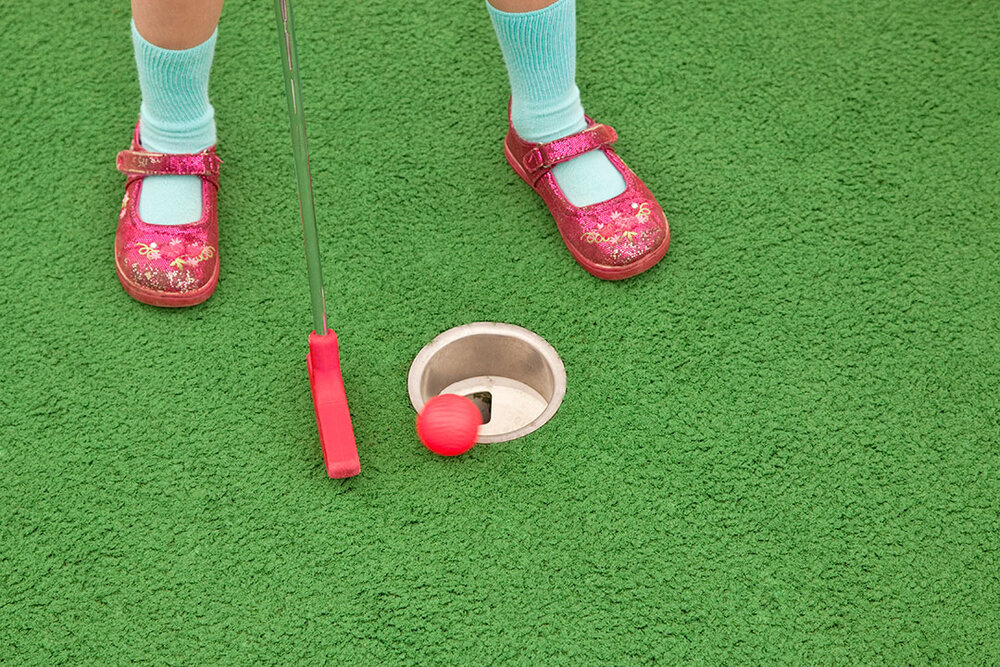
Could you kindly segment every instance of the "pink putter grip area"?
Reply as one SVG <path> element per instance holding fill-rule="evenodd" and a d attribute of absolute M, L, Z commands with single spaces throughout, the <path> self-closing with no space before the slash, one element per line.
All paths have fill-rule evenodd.
<path fill-rule="evenodd" d="M 309 352 L 307 356 L 307 365 L 313 402 L 324 460 L 329 478 L 343 478 L 355 476 L 360 473 L 360 464 L 340 367 L 337 337 L 331 329 L 326 336 L 320 336 L 311 331 L 309 338 Z"/>

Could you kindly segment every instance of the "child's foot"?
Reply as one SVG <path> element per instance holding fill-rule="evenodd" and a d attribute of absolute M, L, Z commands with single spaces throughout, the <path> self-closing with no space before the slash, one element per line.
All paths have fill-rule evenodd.
<path fill-rule="evenodd" d="M 217 213 L 218 159 L 215 153 L 216 131 L 213 108 L 209 102 L 208 85 L 217 32 L 198 45 L 177 50 L 163 48 L 147 41 L 132 22 L 132 39 L 142 95 L 140 119 L 130 149 L 118 155 L 118 169 L 128 176 L 116 239 L 116 269 L 123 286 L 130 295 L 144 303 L 161 306 L 189 306 L 206 300 L 214 290 L 219 270 Z"/>
<path fill-rule="evenodd" d="M 167 154 L 147 151 L 141 144 L 137 125 L 130 150 L 122 151 L 117 158 L 117 168 L 128 176 L 115 241 L 116 271 L 123 287 L 133 298 L 150 305 L 172 307 L 190 306 L 205 301 L 214 291 L 219 273 L 217 196 L 219 161 L 214 146 L 195 154 Z M 140 213 L 146 193 L 145 184 L 153 176 L 165 178 L 192 178 L 198 181 L 201 216 L 193 222 L 184 224 L 152 224 L 143 219 Z"/>
<path fill-rule="evenodd" d="M 618 137 L 613 129 L 587 118 L 588 129 L 567 137 L 543 144 L 528 142 L 519 137 L 511 122 L 505 141 L 505 156 L 517 174 L 540 194 L 552 213 L 564 242 L 577 262 L 593 275 L 606 280 L 624 279 L 641 273 L 656 264 L 665 254 L 669 245 L 669 227 L 663 211 L 644 183 L 624 164 L 610 146 Z M 566 197 L 555 173 L 556 168 L 596 153 L 611 164 L 625 185 L 623 190 L 609 199 L 585 206 L 578 206 Z"/>
<path fill-rule="evenodd" d="M 575 0 L 558 0 L 540 9 L 526 12 L 505 12 L 486 2 L 505 61 L 511 85 L 510 126 L 505 145 L 507 158 L 518 174 L 543 196 L 555 218 L 565 242 L 578 262 L 593 274 L 605 279 L 619 279 L 635 275 L 656 263 L 666 251 L 669 236 L 665 216 L 646 186 L 625 166 L 610 147 L 615 132 L 605 126 L 596 126 L 584 113 L 575 79 L 576 41 Z"/>

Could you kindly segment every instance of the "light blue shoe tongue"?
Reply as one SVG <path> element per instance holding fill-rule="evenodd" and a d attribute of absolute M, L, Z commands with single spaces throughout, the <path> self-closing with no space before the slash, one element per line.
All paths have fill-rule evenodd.
<path fill-rule="evenodd" d="M 571 160 L 553 166 L 552 173 L 567 200 L 576 207 L 584 207 L 608 200 L 625 192 L 627 186 L 624 178 L 606 156 L 603 150 L 598 149 L 581 155 Z"/>
<path fill-rule="evenodd" d="M 203 183 L 201 177 L 188 175 L 175 176 L 147 176 L 143 178 L 139 198 L 138 212 L 141 220 L 146 223 L 156 225 L 180 225 L 198 222 L 203 217 Z"/>

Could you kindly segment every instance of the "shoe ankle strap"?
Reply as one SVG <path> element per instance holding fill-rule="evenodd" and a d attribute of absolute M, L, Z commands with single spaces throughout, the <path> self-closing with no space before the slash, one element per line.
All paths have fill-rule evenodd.
<path fill-rule="evenodd" d="M 191 175 L 202 176 L 216 184 L 221 160 L 214 152 L 203 152 L 195 154 L 170 154 L 149 152 L 140 150 L 123 150 L 117 156 L 116 164 L 118 171 L 132 176 L 167 175 Z"/>
<path fill-rule="evenodd" d="M 578 133 L 536 146 L 523 157 L 522 162 L 528 175 L 534 177 L 541 171 L 548 169 L 556 164 L 570 160 L 583 154 L 613 143 L 617 140 L 617 134 L 612 127 L 601 124 L 596 124 Z"/>

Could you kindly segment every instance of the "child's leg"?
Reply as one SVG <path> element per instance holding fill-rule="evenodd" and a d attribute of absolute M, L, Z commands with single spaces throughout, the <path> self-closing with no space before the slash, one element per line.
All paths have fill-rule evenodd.
<path fill-rule="evenodd" d="M 132 0 L 132 16 L 138 30 L 145 39 L 163 49 L 178 50 L 189 49 L 207 41 L 216 30 L 224 0 Z"/>
<path fill-rule="evenodd" d="M 575 0 L 488 0 L 487 6 L 502 50 L 509 74 L 512 96 L 511 112 L 514 129 L 521 138 L 532 143 L 544 143 L 576 133 L 587 126 L 575 78 L 576 55 Z M 552 172 L 563 193 L 572 204 L 580 207 L 607 200 L 625 191 L 626 184 L 622 176 L 601 150 L 595 150 L 555 166 Z"/>
<path fill-rule="evenodd" d="M 141 143 L 146 150 L 165 153 L 195 153 L 214 145 L 216 141 L 214 111 L 208 99 L 208 84 L 215 43 L 217 25 L 224 0 L 132 0 L 133 23 L 132 30 L 134 49 L 142 95 L 140 122 Z M 144 222 L 161 225 L 176 225 L 198 221 L 202 216 L 202 180 L 197 176 L 172 176 L 149 176 L 144 179 L 139 204 L 139 215 Z"/>

